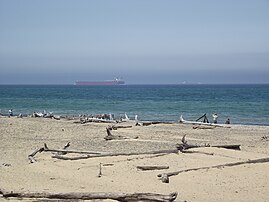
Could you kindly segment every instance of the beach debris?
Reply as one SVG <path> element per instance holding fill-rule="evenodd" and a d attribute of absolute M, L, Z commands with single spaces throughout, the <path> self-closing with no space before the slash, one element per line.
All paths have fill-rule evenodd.
<path fill-rule="evenodd" d="M 186 135 L 185 134 L 182 138 L 181 142 L 183 142 L 176 145 L 179 151 L 181 151 L 183 153 L 187 153 L 186 150 L 193 148 L 211 147 L 223 148 L 228 149 L 236 150 L 240 150 L 240 146 L 242 146 L 237 144 L 233 145 L 209 145 L 211 144 L 198 145 L 188 144 L 186 139 Z M 190 153 L 198 153 L 196 152 L 187 152 Z"/>
<path fill-rule="evenodd" d="M 58 115 L 54 115 L 50 118 L 52 118 L 56 120 L 60 120 L 61 118 L 62 117 Z"/>
<path fill-rule="evenodd" d="M 209 121 L 206 115 L 206 113 L 205 113 L 195 121 L 198 122 L 200 120 L 202 120 L 203 123 L 209 123 Z"/>
<path fill-rule="evenodd" d="M 144 165 L 142 166 L 137 166 L 135 167 L 139 170 L 145 171 L 152 170 L 156 170 L 169 169 L 169 166 L 155 165 L 145 165 L 147 166 Z"/>
<path fill-rule="evenodd" d="M 66 150 L 69 146 L 70 148 L 70 142 L 68 142 L 68 143 L 64 145 L 63 150 L 65 151 L 62 151 L 56 152 L 60 155 L 66 155 L 67 154 Z M 48 151 L 48 148 L 47 149 Z"/>
<path fill-rule="evenodd" d="M 117 123 L 116 119 L 115 121 L 114 118 L 114 114 L 98 114 L 96 115 L 80 115 L 79 117 L 79 121 L 75 121 L 74 123 L 78 123 L 83 124 L 92 122 L 101 123 Z"/>
<path fill-rule="evenodd" d="M 102 166 L 114 166 L 114 164 L 112 163 L 104 163 L 106 164 L 102 164 Z"/>
<path fill-rule="evenodd" d="M 102 175 L 102 164 L 100 162 L 99 167 L 99 172 L 98 177 L 100 178 Z"/>
<path fill-rule="evenodd" d="M 122 152 L 118 153 L 108 153 L 90 154 L 85 156 L 71 157 L 59 155 L 55 155 L 51 157 L 53 158 L 65 160 L 77 160 L 93 158 L 104 157 L 122 156 L 142 155 L 147 155 L 164 154 L 169 154 L 174 153 L 178 154 L 178 150 L 176 149 L 173 149 L 169 150 L 160 150 L 154 151 L 138 152 L 134 152 L 126 153 Z"/>
<path fill-rule="evenodd" d="M 125 111 L 124 118 L 122 118 L 122 121 L 126 122 L 129 121 L 130 121 L 130 120 L 127 114 L 126 113 Z"/>
<path fill-rule="evenodd" d="M 183 135 L 182 140 L 181 140 L 183 144 L 187 144 L 186 135 L 187 134 Z"/>
<path fill-rule="evenodd" d="M 112 127 L 108 126 L 106 129 L 107 134 L 108 135 L 103 138 L 107 141 L 110 140 L 119 140 L 128 139 L 130 138 L 118 135 L 114 135 L 110 132 L 112 131 Z"/>
<path fill-rule="evenodd" d="M 213 125 L 199 125 L 197 126 L 193 126 L 193 129 L 213 129 L 217 127 Z"/>
<path fill-rule="evenodd" d="M 15 192 L 11 191 L 9 192 L 1 190 L 0 189 L 0 194 L 5 198 L 25 198 L 46 199 L 53 199 L 60 200 L 58 199 L 73 200 L 80 200 L 109 199 L 119 201 L 142 201 L 163 202 L 171 202 L 175 200 L 177 198 L 178 194 L 177 192 L 174 192 L 167 195 L 154 193 L 124 193 L 102 192 L 79 192 L 59 193 L 37 192 Z"/>
<path fill-rule="evenodd" d="M 43 117 L 45 115 L 43 113 L 39 112 L 33 112 L 32 117 Z"/>
<path fill-rule="evenodd" d="M 116 130 L 120 128 L 132 128 L 132 126 L 130 125 L 110 125 L 106 128 L 108 128 L 112 130 Z"/>
<path fill-rule="evenodd" d="M 44 143 L 44 147 L 42 147 L 33 151 L 32 153 L 28 155 L 28 159 L 30 160 L 30 163 L 32 163 L 36 162 L 36 159 L 34 158 L 37 153 L 46 152 L 58 153 L 56 154 L 58 155 L 64 155 L 68 153 L 77 154 L 88 155 L 90 154 L 95 155 L 99 154 L 99 155 L 103 154 L 107 154 L 106 152 L 90 151 L 83 151 L 69 150 L 65 150 L 70 146 L 70 142 L 68 142 L 64 147 L 64 149 L 49 149 L 46 143 Z"/>
<path fill-rule="evenodd" d="M 191 124 L 195 125 L 196 124 L 201 125 L 205 125 L 219 127 L 231 128 L 232 127 L 228 126 L 229 124 L 224 125 L 223 123 L 223 125 L 214 123 L 201 122 L 197 121 L 188 121 L 184 119 L 182 115 L 181 114 L 179 121 L 179 123 L 187 124 Z"/>
<path fill-rule="evenodd" d="M 70 147 L 70 142 L 69 142 L 62 148 L 65 149 L 67 148 Z"/>
<path fill-rule="evenodd" d="M 269 139 L 269 135 L 265 135 L 261 137 L 261 140 L 264 141 L 268 141 Z"/>
<path fill-rule="evenodd" d="M 32 152 L 32 153 L 28 155 L 28 159 L 30 160 L 30 164 L 31 163 L 37 162 L 36 161 L 34 157 L 37 153 L 40 153 L 44 151 L 46 149 L 43 147 L 38 149 L 37 149 Z"/>
<path fill-rule="evenodd" d="M 135 126 L 148 126 L 154 124 L 171 124 L 174 122 L 164 121 L 139 121 L 138 119 L 138 115 L 135 115 L 134 119 L 130 119 L 126 113 L 125 114 L 125 118 L 122 118 L 121 121 L 130 123 L 130 122 L 134 123 Z"/>
<path fill-rule="evenodd" d="M 163 183 L 169 183 L 169 178 L 167 174 L 165 173 L 164 172 L 161 176 L 161 178 L 160 178 Z"/>
<path fill-rule="evenodd" d="M 21 113 L 16 117 L 19 118 L 23 118 L 23 115 Z"/>
<path fill-rule="evenodd" d="M 43 113 L 41 112 L 33 112 L 32 117 L 39 118 L 49 118 L 57 120 L 60 120 L 61 118 L 61 116 L 59 115 L 54 115 L 53 112 L 46 112 L 46 111 L 45 109 Z"/>
<path fill-rule="evenodd" d="M 161 178 L 165 175 L 167 175 L 169 177 L 177 175 L 184 172 L 187 172 L 201 170 L 205 170 L 215 168 L 220 168 L 236 166 L 240 165 L 249 164 L 263 163 L 267 163 L 269 162 L 269 158 L 260 158 L 258 159 L 249 160 L 245 161 L 242 161 L 230 163 L 216 165 L 212 166 L 208 166 L 195 168 L 186 169 L 178 171 L 166 173 L 162 173 L 157 175 L 157 177 Z"/>
<path fill-rule="evenodd" d="M 10 167 L 12 165 L 9 163 L 2 163 L 2 166 L 6 167 Z"/>
<path fill-rule="evenodd" d="M 142 122 L 136 122 L 135 126 L 148 126 L 158 124 L 173 124 L 173 122 L 165 121 L 146 121 Z"/>

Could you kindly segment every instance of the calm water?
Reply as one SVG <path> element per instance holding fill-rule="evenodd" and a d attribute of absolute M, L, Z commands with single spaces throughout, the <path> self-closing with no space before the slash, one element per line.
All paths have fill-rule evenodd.
<path fill-rule="evenodd" d="M 181 113 L 186 120 L 193 120 L 199 118 L 202 114 L 207 113 L 210 121 L 212 120 L 211 113 L 219 113 L 218 123 L 223 123 L 229 117 L 232 123 L 241 124 L 246 124 L 269 125 L 269 85 L 134 85 L 112 86 L 79 86 L 67 85 L 59 86 L 47 85 L 37 86 L 25 85 L 15 86 L 0 85 L 0 105 L 1 113 L 6 114 L 11 107 L 15 114 L 30 114 L 35 111 L 40 112 L 44 110 L 54 112 L 54 114 L 68 115 L 89 114 L 112 113 L 117 117 L 126 113 L 132 118 L 137 114 L 140 120 L 153 120 L 174 121 L 178 120 Z"/>

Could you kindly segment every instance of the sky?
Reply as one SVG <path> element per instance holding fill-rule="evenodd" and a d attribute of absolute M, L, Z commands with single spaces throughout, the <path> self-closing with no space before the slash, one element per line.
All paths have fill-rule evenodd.
<path fill-rule="evenodd" d="M 122 77 L 127 84 L 169 84 L 192 83 L 269 83 L 269 0 L 176 0 L 34 0 L 0 0 L 0 84 L 72 84 L 78 80 L 108 80 L 117 77 Z"/>

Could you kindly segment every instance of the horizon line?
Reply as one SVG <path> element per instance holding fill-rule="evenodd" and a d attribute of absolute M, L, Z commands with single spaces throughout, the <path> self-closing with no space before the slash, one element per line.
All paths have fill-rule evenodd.
<path fill-rule="evenodd" d="M 264 82 L 262 83 L 131 83 L 116 85 L 87 85 L 90 86 L 120 86 L 137 85 L 182 85 L 180 86 L 189 85 L 268 85 L 269 83 L 269 82 Z M 5 86 L 10 85 L 15 86 L 15 85 L 19 86 L 28 85 L 38 86 L 45 85 L 51 86 L 56 85 L 69 86 L 76 86 L 75 84 L 67 83 L 60 84 L 56 84 L 50 83 L 52 84 L 43 83 L 37 84 L 39 83 L 25 84 L 17 84 L 11 83 L 13 84 L 0 84 L 0 86 Z M 87 86 L 86 84 L 85 86 Z"/>

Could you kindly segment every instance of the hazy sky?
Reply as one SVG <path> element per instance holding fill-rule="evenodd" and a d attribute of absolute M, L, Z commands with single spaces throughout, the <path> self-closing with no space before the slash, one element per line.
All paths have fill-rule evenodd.
<path fill-rule="evenodd" d="M 151 0 L 0 0 L 0 84 L 72 84 L 76 80 L 108 80 L 120 75 L 128 84 L 173 83 L 189 82 L 194 83 L 269 83 L 269 0 Z"/>

